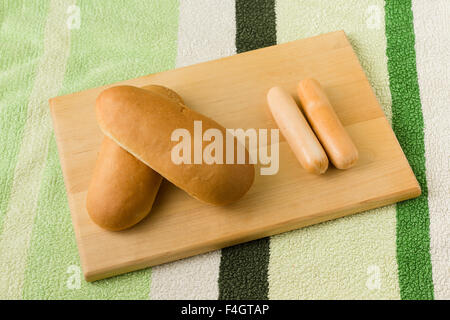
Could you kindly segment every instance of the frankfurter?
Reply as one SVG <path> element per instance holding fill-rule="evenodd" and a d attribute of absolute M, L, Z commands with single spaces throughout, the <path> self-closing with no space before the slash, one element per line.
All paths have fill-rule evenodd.
<path fill-rule="evenodd" d="M 285 91 L 280 87 L 273 87 L 268 91 L 267 98 L 269 107 L 274 119 L 297 159 L 305 170 L 311 173 L 322 174 L 328 169 L 328 159 L 325 152 L 293 98 Z"/>
<path fill-rule="evenodd" d="M 326 152 L 330 160 L 337 169 L 347 169 L 355 165 L 358 159 L 358 150 L 344 127 L 340 121 L 330 102 L 320 84 L 315 79 L 303 79 L 298 86 L 298 96 L 300 100 L 302 108 L 310 124 Z"/>

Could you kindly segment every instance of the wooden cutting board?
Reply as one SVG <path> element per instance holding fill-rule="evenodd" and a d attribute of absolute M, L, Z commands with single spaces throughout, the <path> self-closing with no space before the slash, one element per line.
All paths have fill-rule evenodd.
<path fill-rule="evenodd" d="M 255 183 L 243 199 L 229 206 L 217 207 L 201 203 L 166 181 L 162 185 L 151 213 L 137 226 L 123 232 L 108 232 L 96 226 L 90 219 L 85 208 L 86 193 L 97 155 L 103 136 L 96 122 L 94 107 L 96 97 L 106 86 L 50 99 L 50 105 L 69 203 L 84 274 L 88 282 L 143 268 L 156 265 L 336 218 L 418 196 L 420 187 L 373 92 L 344 31 L 339 31 L 253 51 L 217 60 L 121 82 L 128 85 L 143 86 L 154 84 L 164 85 L 178 92 L 190 107 L 214 119 L 227 128 L 277 128 L 268 111 L 266 100 L 267 89 L 275 85 L 281 85 L 294 95 L 297 82 L 304 77 L 313 77 L 321 82 L 337 112 L 360 152 L 360 160 L 354 168 L 343 172 L 331 167 L 323 177 L 309 174 L 302 169 L 282 137 L 280 141 L 280 168 L 278 174 L 261 176 L 257 165 Z"/>

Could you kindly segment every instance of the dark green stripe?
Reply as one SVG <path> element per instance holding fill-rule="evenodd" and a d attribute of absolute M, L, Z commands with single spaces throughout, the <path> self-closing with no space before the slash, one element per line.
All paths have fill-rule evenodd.
<path fill-rule="evenodd" d="M 275 45 L 277 40 L 276 35 L 275 0 L 236 0 L 236 45 L 237 53 L 240 53 L 261 48 L 268 46 Z"/>
<path fill-rule="evenodd" d="M 268 299 L 268 276 L 269 254 L 269 238 L 265 238 L 236 246 L 223 249 L 222 253 L 219 276 L 219 299 Z M 275 0 L 236 0 L 236 47 L 238 53 L 256 49 L 276 44 L 276 35 Z"/>
<path fill-rule="evenodd" d="M 268 282 L 269 248 L 270 241 L 268 237 L 258 240 L 223 249 L 221 258 L 219 278 L 219 299 L 268 299 Z"/>
<path fill-rule="evenodd" d="M 392 124 L 398 140 L 422 188 L 422 195 L 415 199 L 402 202 L 397 204 L 397 254 L 401 299 L 433 299 L 433 293 L 432 270 L 430 256 L 429 221 L 425 167 L 424 132 L 423 134 L 424 125 L 417 76 L 415 54 L 415 39 L 413 23 L 413 17 L 410 0 L 387 0 L 385 6 L 388 68 L 392 101 Z"/>

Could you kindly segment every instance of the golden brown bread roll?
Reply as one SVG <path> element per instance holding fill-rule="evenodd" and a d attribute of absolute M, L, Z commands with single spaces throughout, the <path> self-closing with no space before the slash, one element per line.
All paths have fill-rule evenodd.
<path fill-rule="evenodd" d="M 166 87 L 159 85 L 150 85 L 142 87 L 142 89 L 149 90 L 153 92 L 157 93 L 169 98 L 175 102 L 179 103 L 184 104 L 184 102 L 182 98 L 174 91 Z"/>
<path fill-rule="evenodd" d="M 131 86 L 117 86 L 105 90 L 98 97 L 96 103 L 97 120 L 104 134 L 109 137 L 130 153 L 177 186 L 199 200 L 216 205 L 223 205 L 239 199 L 248 191 L 254 181 L 254 164 L 225 164 L 187 163 L 175 164 L 171 157 L 172 148 L 180 142 L 172 141 L 172 133 L 177 129 L 186 129 L 192 138 L 192 155 L 194 155 L 194 121 L 201 121 L 203 132 L 209 129 L 217 129 L 225 139 L 227 130 L 216 122 L 192 110 L 181 104 L 154 92 Z M 223 159 L 226 158 L 225 141 L 223 147 Z M 234 156 L 237 152 L 236 143 L 234 143 Z M 246 158 L 248 160 L 248 153 L 246 149 Z"/>
<path fill-rule="evenodd" d="M 88 191 L 87 198 L 87 210 L 91 218 L 96 224 L 105 229 L 115 231 L 126 229 L 134 225 L 143 219 L 150 211 L 162 180 L 161 176 L 153 170 L 141 162 L 110 139 L 105 137 L 101 147 Z"/>
<path fill-rule="evenodd" d="M 161 176 L 149 167 L 137 159 L 110 139 L 105 136 L 101 147 L 88 191 L 87 198 L 87 209 L 91 218 L 96 224 L 105 229 L 115 231 L 126 229 L 134 225 L 143 219 L 150 211 L 162 180 Z M 176 102 L 183 103 L 183 100 L 173 91 L 163 86 L 152 85 L 143 88 L 166 96 L 172 99 Z"/>

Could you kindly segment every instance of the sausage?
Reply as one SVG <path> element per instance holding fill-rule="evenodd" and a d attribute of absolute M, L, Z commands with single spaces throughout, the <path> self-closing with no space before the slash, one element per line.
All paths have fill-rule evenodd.
<path fill-rule="evenodd" d="M 282 133 L 296 157 L 304 169 L 311 173 L 322 174 L 328 169 L 328 159 L 325 152 L 293 98 L 280 87 L 273 87 L 268 92 L 267 99 L 270 110 L 276 122 Z"/>
<path fill-rule="evenodd" d="M 347 169 L 353 166 L 357 162 L 358 156 L 358 150 L 339 119 L 326 95 L 321 86 L 315 79 L 303 79 L 298 86 L 298 95 L 304 112 L 320 142 L 325 149 L 330 160 L 337 169 Z"/>

